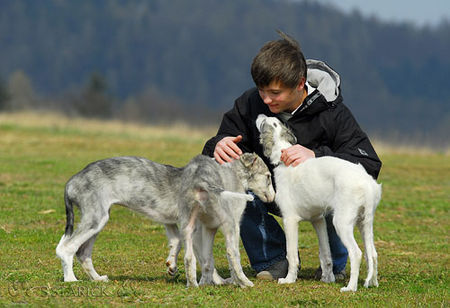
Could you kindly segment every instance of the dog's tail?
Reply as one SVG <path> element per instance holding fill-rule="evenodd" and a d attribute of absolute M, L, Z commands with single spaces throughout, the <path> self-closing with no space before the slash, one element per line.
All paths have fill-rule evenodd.
<path fill-rule="evenodd" d="M 225 190 L 220 193 L 220 197 L 225 200 L 233 199 L 237 198 L 238 199 L 242 199 L 245 201 L 253 201 L 254 199 L 254 197 L 252 195 L 244 193 L 240 193 L 229 191 L 225 191 Z"/>
<path fill-rule="evenodd" d="M 71 198 L 69 196 L 68 187 L 69 189 L 69 184 L 67 184 L 65 190 L 64 196 L 66 215 L 66 219 L 65 236 L 71 236 L 73 232 L 74 224 L 74 219 L 73 202 Z"/>
<path fill-rule="evenodd" d="M 377 183 L 372 177 L 368 176 L 368 180 L 363 182 L 365 194 L 364 195 L 364 199 L 363 199 L 365 204 L 364 219 L 367 215 L 367 217 L 373 217 L 373 216 L 378 205 L 381 199 L 382 191 L 382 185 Z"/>
<path fill-rule="evenodd" d="M 216 202 L 215 199 L 218 199 L 226 201 L 233 199 L 241 199 L 245 201 L 253 201 L 254 197 L 249 194 L 230 191 L 225 190 L 220 187 L 212 185 L 206 182 L 199 182 L 194 185 L 194 197 L 195 201 L 199 204 L 203 211 L 206 211 L 206 208 L 209 202 Z"/>
<path fill-rule="evenodd" d="M 382 185 L 377 183 L 378 182 L 374 181 L 371 183 L 372 199 L 372 207 L 373 211 L 375 211 L 381 199 L 382 191 Z"/>

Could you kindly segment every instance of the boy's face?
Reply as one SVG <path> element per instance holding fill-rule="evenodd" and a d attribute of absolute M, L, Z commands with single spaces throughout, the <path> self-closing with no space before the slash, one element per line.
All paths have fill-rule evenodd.
<path fill-rule="evenodd" d="M 304 93 L 304 88 L 305 82 L 303 77 L 298 86 L 294 88 L 289 88 L 285 86 L 280 82 L 276 81 L 272 81 L 267 87 L 258 88 L 260 96 L 271 112 L 277 114 L 281 112 L 291 112 L 295 110 L 303 101 L 305 96 Z"/>

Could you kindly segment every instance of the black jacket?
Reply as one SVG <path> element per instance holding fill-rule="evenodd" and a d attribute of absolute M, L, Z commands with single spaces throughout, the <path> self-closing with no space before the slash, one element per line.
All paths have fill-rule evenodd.
<path fill-rule="evenodd" d="M 377 178 L 381 168 L 381 162 L 367 136 L 361 129 L 348 108 L 342 102 L 339 76 L 323 62 L 308 59 L 308 96 L 300 107 L 286 123 L 294 133 L 299 144 L 308 148 L 315 152 L 316 157 L 325 156 L 334 156 L 355 163 L 361 163 L 369 174 Z M 223 137 L 242 135 L 243 139 L 238 145 L 243 152 L 255 152 L 264 159 L 270 168 L 272 168 L 268 160 L 264 157 L 261 145 L 259 143 L 259 133 L 255 124 L 257 116 L 262 113 L 268 116 L 276 116 L 280 118 L 280 115 L 271 113 L 260 97 L 257 89 L 253 88 L 247 91 L 235 101 L 234 108 L 225 114 L 216 136 L 207 141 L 203 150 L 203 154 L 212 156 L 216 145 Z"/>

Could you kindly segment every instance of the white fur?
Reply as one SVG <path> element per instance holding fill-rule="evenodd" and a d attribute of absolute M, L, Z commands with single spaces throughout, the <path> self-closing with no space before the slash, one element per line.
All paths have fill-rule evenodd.
<path fill-rule="evenodd" d="M 289 270 L 286 277 L 279 279 L 279 283 L 292 283 L 296 281 L 298 265 L 298 222 L 306 220 L 312 223 L 317 233 L 319 241 L 319 255 L 322 272 L 322 281 L 333 282 L 335 278 L 332 269 L 332 261 L 324 216 L 329 212 L 333 212 L 333 223 L 339 236 L 349 253 L 351 268 L 350 281 L 346 287 L 341 288 L 341 291 L 356 291 L 362 253 L 355 240 L 353 233 L 356 224 L 361 232 L 365 247 L 365 251 L 368 273 L 364 286 L 378 286 L 377 275 L 377 255 L 374 244 L 373 235 L 373 222 L 375 210 L 381 197 L 381 187 L 371 176 L 367 174 L 363 167 L 335 157 L 329 157 L 313 158 L 295 167 L 287 167 L 280 162 L 281 150 L 292 145 L 281 138 L 283 130 L 288 130 L 277 118 L 260 115 L 257 120 L 257 126 L 260 132 L 273 128 L 273 141 L 270 158 L 272 164 L 277 165 L 274 170 L 274 174 L 277 191 L 275 200 L 282 213 L 287 242 L 287 258 L 289 262 Z M 265 140 L 261 140 L 263 147 L 270 143 Z"/>

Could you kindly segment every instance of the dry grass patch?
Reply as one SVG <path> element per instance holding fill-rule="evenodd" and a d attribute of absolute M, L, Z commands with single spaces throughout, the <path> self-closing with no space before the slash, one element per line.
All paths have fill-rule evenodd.
<path fill-rule="evenodd" d="M 165 138 L 169 137 L 184 138 L 203 138 L 214 135 L 217 129 L 216 127 L 197 127 L 180 122 L 171 124 L 161 125 L 148 125 L 136 123 L 126 123 L 122 121 L 114 120 L 100 120 L 75 117 L 71 118 L 58 113 L 16 112 L 13 113 L 0 113 L 0 125 L 12 125 L 27 128 L 45 128 L 55 130 L 53 131 L 70 129 L 85 133 L 101 132 L 116 135 L 131 135 L 135 138 L 147 138 L 151 136 L 155 138 Z"/>

